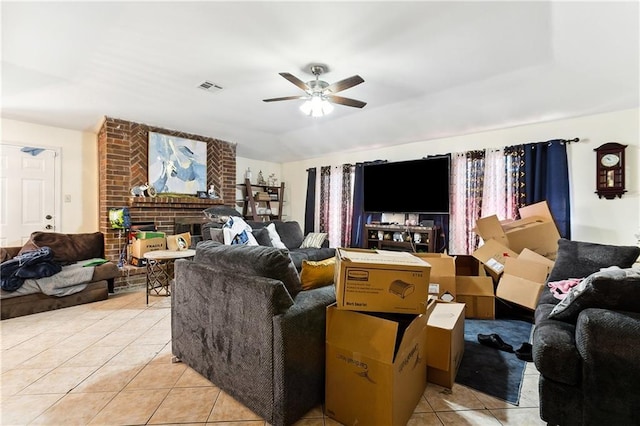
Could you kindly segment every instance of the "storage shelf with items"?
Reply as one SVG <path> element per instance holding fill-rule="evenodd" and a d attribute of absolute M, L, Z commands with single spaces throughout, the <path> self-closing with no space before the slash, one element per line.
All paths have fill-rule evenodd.
<path fill-rule="evenodd" d="M 283 181 L 279 186 L 273 186 L 261 184 L 252 184 L 249 179 L 245 179 L 244 183 L 238 185 L 243 194 L 243 198 L 237 201 L 242 207 L 242 213 L 244 218 L 256 221 L 262 221 L 281 220 L 282 216 L 282 208 L 285 185 Z"/>
<path fill-rule="evenodd" d="M 437 227 L 390 225 L 370 224 L 365 224 L 365 233 L 364 248 L 374 248 L 386 250 L 411 251 L 414 252 L 435 252 L 435 244 L 437 232 Z"/>

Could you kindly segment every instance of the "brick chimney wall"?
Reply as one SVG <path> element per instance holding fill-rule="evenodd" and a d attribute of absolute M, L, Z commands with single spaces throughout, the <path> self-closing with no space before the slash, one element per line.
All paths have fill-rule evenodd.
<path fill-rule="evenodd" d="M 159 128 L 107 116 L 98 134 L 99 174 L 99 230 L 105 234 L 105 257 L 117 262 L 126 239 L 123 232 L 111 229 L 108 218 L 109 208 L 129 207 L 132 222 L 155 222 L 157 229 L 170 235 L 174 233 L 174 222 L 177 217 L 202 217 L 202 210 L 215 205 L 235 206 L 236 188 L 236 148 L 235 144 L 212 138 Z M 131 187 L 148 183 L 148 132 L 154 132 L 194 140 L 207 142 L 207 189 L 212 183 L 221 196 L 221 200 L 198 199 L 194 197 L 164 197 L 160 194 L 154 198 L 148 197 L 132 197 Z M 116 281 L 115 288 L 132 285 L 127 280 L 128 272 Z"/>

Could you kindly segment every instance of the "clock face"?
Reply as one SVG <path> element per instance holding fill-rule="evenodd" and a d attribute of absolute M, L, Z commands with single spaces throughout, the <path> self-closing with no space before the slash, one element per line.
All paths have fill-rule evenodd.
<path fill-rule="evenodd" d="M 616 165 L 620 162 L 620 156 L 617 154 L 607 154 L 601 157 L 601 164 L 606 167 L 612 167 Z"/>

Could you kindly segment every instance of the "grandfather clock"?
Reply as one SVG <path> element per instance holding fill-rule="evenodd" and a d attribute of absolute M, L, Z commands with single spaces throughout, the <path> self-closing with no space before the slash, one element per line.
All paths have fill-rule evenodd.
<path fill-rule="evenodd" d="M 594 149 L 596 152 L 596 192 L 600 198 L 613 199 L 616 197 L 621 198 L 622 194 L 626 192 L 625 187 L 625 149 L 628 146 L 613 142 L 603 144 L 599 147 Z"/>

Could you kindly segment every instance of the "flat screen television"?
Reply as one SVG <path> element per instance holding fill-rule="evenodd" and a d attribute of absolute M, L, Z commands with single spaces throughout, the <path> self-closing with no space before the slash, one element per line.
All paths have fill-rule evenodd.
<path fill-rule="evenodd" d="M 363 207 L 366 212 L 444 214 L 449 214 L 450 159 L 448 155 L 423 158 L 416 160 L 371 164 L 363 166 Z"/>

